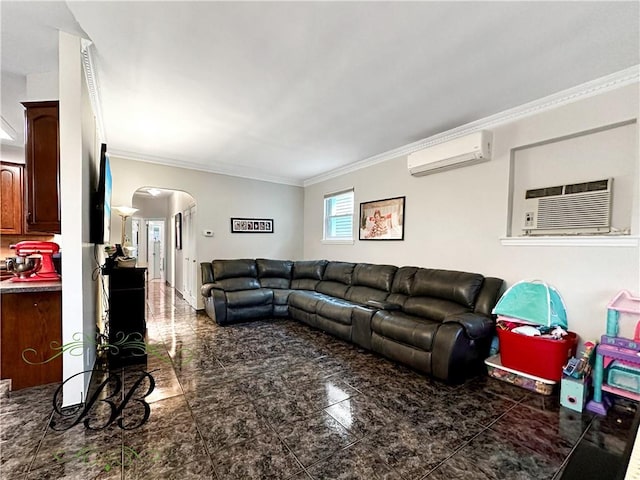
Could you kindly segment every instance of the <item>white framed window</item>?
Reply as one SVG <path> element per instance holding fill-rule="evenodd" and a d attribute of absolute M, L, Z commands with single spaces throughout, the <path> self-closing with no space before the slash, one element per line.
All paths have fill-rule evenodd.
<path fill-rule="evenodd" d="M 354 204 L 354 190 L 351 189 L 325 195 L 324 200 L 324 229 L 323 241 L 330 243 L 353 243 L 353 226 Z"/>

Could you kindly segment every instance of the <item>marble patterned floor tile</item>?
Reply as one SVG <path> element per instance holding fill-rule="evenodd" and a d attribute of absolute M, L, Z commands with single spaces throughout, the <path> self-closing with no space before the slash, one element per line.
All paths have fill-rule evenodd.
<path fill-rule="evenodd" d="M 122 442 L 120 438 L 112 438 L 107 434 L 103 436 L 98 434 L 93 437 L 85 437 L 77 432 L 73 432 L 76 438 L 71 438 L 67 435 L 63 438 L 50 438 L 48 442 L 43 442 L 30 468 L 28 478 L 89 478 L 112 479 L 115 474 L 120 475 L 122 454 Z"/>
<path fill-rule="evenodd" d="M 24 478 L 33 459 L 34 451 L 30 451 L 22 452 L 18 451 L 10 454 L 4 455 L 4 453 L 0 459 L 0 478 L 5 479 L 13 479 Z"/>
<path fill-rule="evenodd" d="M 225 383 L 216 382 L 212 384 L 200 384 L 189 389 L 185 396 L 190 407 L 193 411 L 195 415 L 206 415 L 207 411 L 225 409 L 249 402 L 251 398 L 240 387 L 236 381 L 223 382 Z"/>
<path fill-rule="evenodd" d="M 95 430 L 88 429 L 81 423 L 67 430 L 61 431 L 53 431 L 50 427 L 46 432 L 35 457 L 30 469 L 50 468 L 56 464 L 71 461 L 76 463 L 87 456 L 99 459 L 88 463 L 107 465 L 113 462 L 113 458 L 119 457 L 122 441 L 123 431 L 116 424 L 112 424 L 103 429 Z M 111 460 L 104 458 L 108 456 Z"/>
<path fill-rule="evenodd" d="M 499 435 L 491 430 L 486 430 L 475 438 L 425 477 L 430 480 L 502 480 L 506 479 L 521 480 L 551 480 L 560 465 L 503 435 Z"/>
<path fill-rule="evenodd" d="M 195 428 L 195 421 L 191 410 L 184 396 L 178 395 L 154 402 L 148 403 L 148 407 L 142 402 L 134 400 L 130 401 L 123 410 L 122 417 L 123 417 L 124 437 L 126 439 L 128 435 L 140 432 L 153 432 L 165 429 L 175 429 L 180 426 L 186 425 L 188 427 Z"/>
<path fill-rule="evenodd" d="M 487 426 L 506 412 L 515 407 L 517 403 L 484 391 L 469 391 L 462 395 L 457 393 L 449 393 L 445 399 L 450 407 L 454 412 L 483 426 Z"/>
<path fill-rule="evenodd" d="M 635 410 L 630 410 L 618 408 L 615 404 L 609 411 L 606 417 L 595 415 L 585 435 L 585 439 L 595 445 L 611 453 L 618 455 L 623 453 L 628 441 L 629 434 L 628 433 L 634 420 Z"/>
<path fill-rule="evenodd" d="M 367 435 L 372 434 L 384 427 L 394 420 L 394 417 L 385 409 L 376 404 L 370 397 L 361 395 L 354 396 L 323 409 L 334 418 L 357 438 L 361 438 Z"/>
<path fill-rule="evenodd" d="M 590 419 L 565 409 L 558 413 L 554 421 L 550 421 L 548 416 L 536 415 L 528 408 L 519 405 L 508 412 L 496 422 L 490 426 L 491 430 L 540 454 L 552 459 L 559 465 L 571 451 L 573 447 L 580 439 L 583 432 L 589 425 Z"/>
<path fill-rule="evenodd" d="M 47 385 L 22 389 L 8 392 L 4 397 L 0 399 L 0 415 L 11 413 L 26 411 L 31 412 L 37 411 L 42 413 L 46 413 L 52 411 L 52 400 L 56 390 L 60 387 L 60 383 L 47 384 Z"/>
<path fill-rule="evenodd" d="M 419 479 L 451 455 L 453 451 L 451 446 L 447 446 L 431 433 L 428 428 L 422 425 L 415 425 L 412 421 L 405 419 L 400 419 L 361 440 L 362 444 L 377 455 L 391 468 L 404 478 L 409 479 Z"/>
<path fill-rule="evenodd" d="M 234 444 L 243 442 L 265 432 L 268 428 L 263 418 L 259 416 L 253 404 L 249 402 L 226 409 L 207 411 L 206 415 L 197 415 L 196 418 L 197 427 L 202 434 L 205 440 L 210 453 L 224 448 Z"/>
<path fill-rule="evenodd" d="M 314 405 L 310 405 L 302 396 L 292 392 L 284 392 L 283 394 L 253 399 L 252 401 L 258 414 L 271 426 L 278 432 L 282 425 L 300 420 L 320 410 Z"/>
<path fill-rule="evenodd" d="M 298 421 L 282 425 L 278 431 L 280 437 L 304 466 L 308 466 L 320 460 L 327 458 L 340 449 L 354 442 L 356 438 L 344 427 L 326 412 L 322 412 L 317 415 L 313 415 Z"/>
<path fill-rule="evenodd" d="M 139 467 L 137 465 L 132 468 L 125 468 L 123 476 L 124 480 L 148 480 L 151 478 L 165 480 L 201 480 L 210 479 L 215 480 L 216 476 L 208 456 L 206 459 L 198 459 L 176 468 L 171 465 L 164 465 L 154 464 L 150 466 L 146 465 Z"/>
<path fill-rule="evenodd" d="M 82 461 L 60 465 L 54 465 L 52 467 L 29 471 L 24 478 L 27 480 L 76 480 L 80 479 L 85 480 L 121 480 L 122 476 L 122 468 L 118 465 L 112 466 L 109 462 L 103 464 L 98 460 L 88 459 L 86 462 Z"/>
<path fill-rule="evenodd" d="M 192 425 L 176 425 L 173 429 L 156 431 L 126 433 L 125 437 L 123 451 L 130 453 L 129 459 L 124 466 L 124 478 L 141 477 L 146 473 L 147 478 L 165 478 L 161 475 L 165 472 L 175 472 L 194 462 L 207 466 L 211 466 L 211 461 L 204 440 L 196 428 Z"/>
<path fill-rule="evenodd" d="M 372 451 L 359 442 L 347 447 L 337 452 L 327 459 L 319 462 L 307 468 L 307 472 L 313 479 L 352 480 L 370 479 L 371 480 L 402 480 L 401 476 L 395 472 Z"/>
<path fill-rule="evenodd" d="M 488 376 L 484 375 L 469 380 L 454 390 L 458 394 L 463 395 L 469 392 L 485 392 L 515 402 L 519 402 L 529 396 L 530 392 L 522 388 Z"/>
<path fill-rule="evenodd" d="M 240 379 L 236 382 L 241 391 L 250 397 L 254 399 L 271 395 L 279 395 L 292 390 L 289 385 L 279 373 L 275 371 L 271 371 L 253 376 L 247 376 Z"/>
<path fill-rule="evenodd" d="M 236 444 L 222 450 L 215 452 L 211 455 L 215 469 L 220 479 L 238 480 L 253 479 L 286 479 L 294 477 L 302 471 L 302 466 L 295 458 L 291 452 L 271 430 L 266 432 L 254 438 L 247 442 Z"/>

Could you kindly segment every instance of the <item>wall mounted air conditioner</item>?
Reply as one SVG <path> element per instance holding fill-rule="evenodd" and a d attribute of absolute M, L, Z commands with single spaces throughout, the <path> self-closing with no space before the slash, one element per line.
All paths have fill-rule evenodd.
<path fill-rule="evenodd" d="M 527 190 L 525 196 L 524 231 L 525 235 L 583 234 L 594 233 L 610 233 L 611 221 L 611 211 L 613 178 L 594 181 Z"/>
<path fill-rule="evenodd" d="M 490 160 L 491 150 L 492 132 L 482 130 L 450 141 L 435 145 L 408 155 L 408 169 L 411 175 L 420 176 Z"/>

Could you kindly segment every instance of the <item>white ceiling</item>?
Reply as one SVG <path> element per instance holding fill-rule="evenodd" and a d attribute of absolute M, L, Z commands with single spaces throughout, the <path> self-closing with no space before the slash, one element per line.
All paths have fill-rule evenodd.
<path fill-rule="evenodd" d="M 639 64 L 639 2 L 226 2 L 1 2 L 3 80 L 56 69 L 57 28 L 89 38 L 98 82 L 108 150 L 129 157 L 298 184 L 304 180 L 455 127 Z M 20 101 L 3 87 L 3 111 Z"/>

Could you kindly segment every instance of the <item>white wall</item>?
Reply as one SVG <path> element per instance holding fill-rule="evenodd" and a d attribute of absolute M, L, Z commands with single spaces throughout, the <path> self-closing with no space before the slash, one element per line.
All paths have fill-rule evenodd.
<path fill-rule="evenodd" d="M 510 284 L 523 279 L 542 279 L 558 288 L 567 305 L 570 328 L 585 338 L 597 338 L 604 333 L 607 302 L 621 289 L 627 289 L 636 295 L 640 294 L 640 255 L 637 247 L 600 247 L 508 246 L 500 243 L 507 231 L 508 217 L 510 152 L 514 148 L 638 117 L 638 84 L 581 100 L 494 128 L 494 158 L 489 162 L 423 177 L 411 177 L 407 172 L 405 156 L 306 187 L 304 215 L 304 257 L 360 262 L 387 263 L 480 272 L 485 275 L 503 278 Z M 357 212 L 360 202 L 406 195 L 405 241 L 355 241 L 354 245 L 328 245 L 322 243 L 323 195 L 354 186 Z M 635 184 L 625 201 L 632 206 L 632 234 L 638 235 L 639 200 L 637 130 L 636 122 Z M 623 333 L 629 335 L 634 325 L 623 325 Z"/>
<path fill-rule="evenodd" d="M 121 158 L 110 155 L 113 180 L 112 205 L 131 205 L 134 193 L 139 187 L 147 186 L 188 192 L 197 203 L 196 233 L 197 262 L 209 261 L 216 258 L 261 257 L 280 259 L 298 259 L 302 257 L 303 234 L 302 230 L 303 200 L 304 196 L 302 187 L 297 187 L 154 164 Z M 230 234 L 230 217 L 261 217 L 274 219 L 274 234 Z M 120 238 L 120 218 L 113 214 L 111 240 Z M 202 232 L 206 228 L 214 231 L 214 237 L 203 237 Z M 201 282 L 198 270 L 196 282 L 198 291 Z M 198 294 L 199 308 L 203 307 Z"/>
<path fill-rule="evenodd" d="M 97 302 L 96 287 L 92 274 L 95 266 L 93 245 L 89 243 L 90 174 L 94 160 L 91 156 L 95 149 L 95 121 L 92 113 L 87 89 L 83 77 L 80 50 L 80 38 L 61 32 L 59 36 L 60 165 L 61 203 L 62 221 L 61 225 L 62 277 L 62 342 L 65 344 L 86 340 L 80 356 L 77 350 L 67 351 L 63 358 L 63 379 L 66 380 L 83 371 L 90 373 L 80 375 L 65 383 L 63 404 L 68 405 L 80 403 L 86 391 L 95 359 L 95 349 L 94 338 Z"/>

